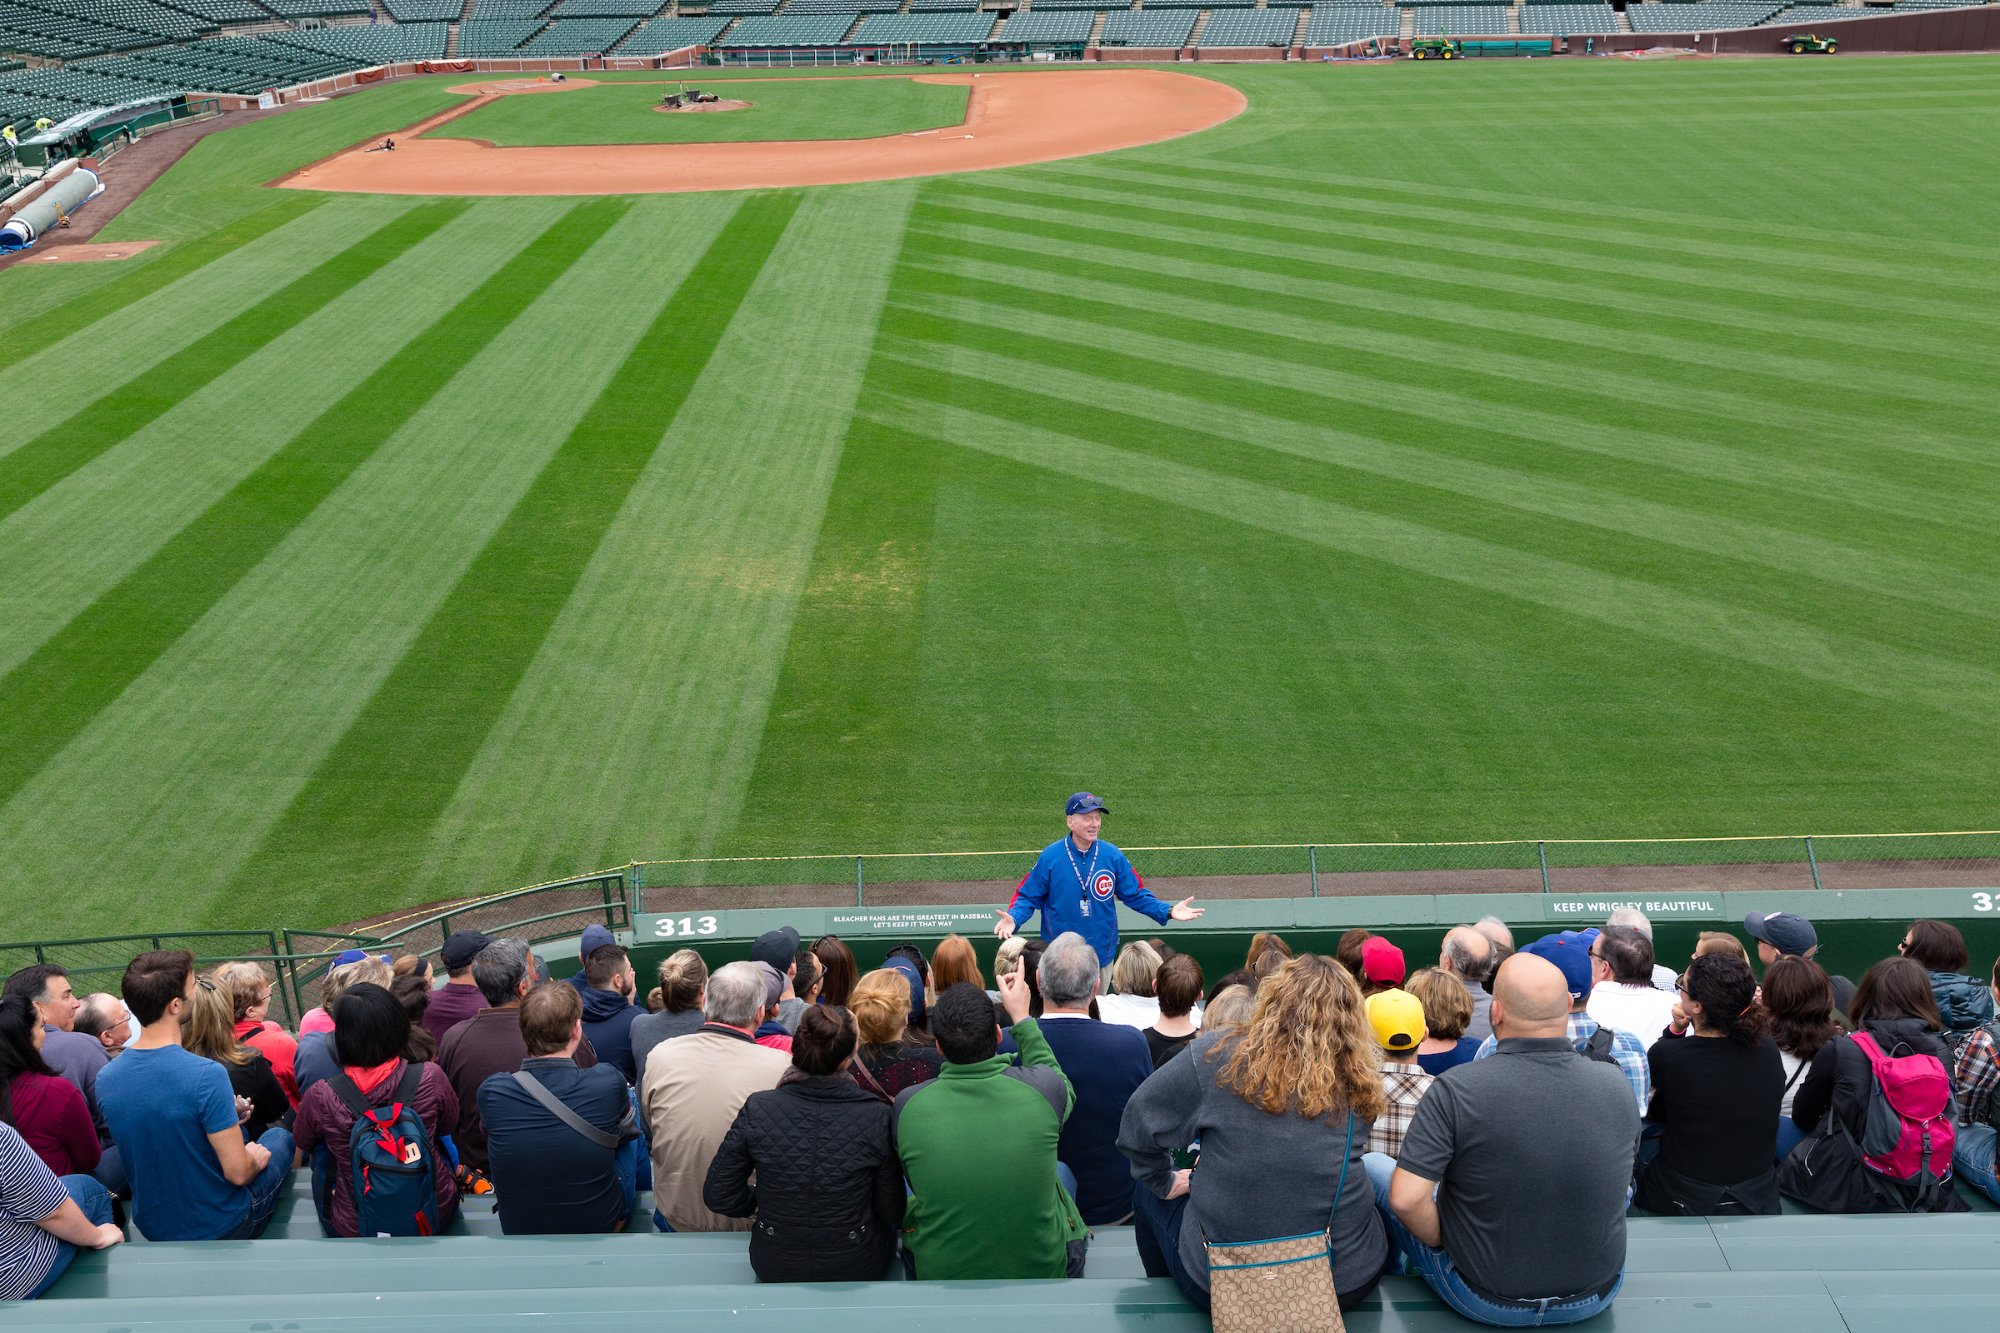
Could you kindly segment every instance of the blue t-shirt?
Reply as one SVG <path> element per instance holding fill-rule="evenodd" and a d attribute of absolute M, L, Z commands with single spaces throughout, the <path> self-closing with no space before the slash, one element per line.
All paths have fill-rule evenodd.
<path fill-rule="evenodd" d="M 1169 920 L 1171 908 L 1146 889 L 1119 848 L 1099 839 L 1088 852 L 1078 853 L 1067 835 L 1044 849 L 1017 889 L 1008 911 L 1019 928 L 1040 911 L 1044 936 L 1052 940 L 1063 933 L 1078 932 L 1097 950 L 1101 966 L 1111 965 L 1118 946 L 1117 903 L 1122 903 L 1164 925 Z"/>
<path fill-rule="evenodd" d="M 1448 1069 L 1473 1061 L 1481 1044 L 1478 1038 L 1466 1037 L 1459 1040 L 1452 1050 L 1433 1054 L 1419 1054 L 1416 1061 L 1424 1071 L 1433 1075 L 1440 1075 Z"/>
<path fill-rule="evenodd" d="M 233 1232 L 246 1218 L 251 1197 L 248 1188 L 229 1184 L 207 1135 L 238 1128 L 232 1085 L 222 1065 L 175 1046 L 128 1050 L 105 1068 L 97 1080 L 99 1102 L 115 1141 L 122 1150 L 132 1185 L 135 1222 L 150 1241 L 221 1239 Z"/>

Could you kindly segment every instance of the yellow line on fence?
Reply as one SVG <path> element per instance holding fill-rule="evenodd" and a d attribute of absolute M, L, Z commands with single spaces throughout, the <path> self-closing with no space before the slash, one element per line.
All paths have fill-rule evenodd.
<path fill-rule="evenodd" d="M 1975 830 L 1942 832 L 1763 835 L 1633 838 L 1529 838 L 1420 842 L 1382 842 L 1134 846 L 1123 849 L 1132 852 L 1178 852 L 1263 850 L 1418 848 L 1557 845 L 1643 845 L 1669 843 L 1798 842 L 1810 837 L 1821 840 L 1943 838 L 2000 835 L 2000 831 Z M 835 860 L 871 860 L 1035 856 L 1041 848 L 1010 851 L 959 851 L 845 854 L 834 853 L 757 856 L 702 857 L 634 861 L 635 866 L 707 865 Z"/>

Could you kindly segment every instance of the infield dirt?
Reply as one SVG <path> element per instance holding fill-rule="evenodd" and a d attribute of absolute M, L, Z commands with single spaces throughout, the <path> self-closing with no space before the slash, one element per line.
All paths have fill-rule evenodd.
<path fill-rule="evenodd" d="M 374 145 L 358 145 L 272 183 L 284 188 L 359 193 L 468 196 L 650 194 L 857 183 L 1013 167 L 1129 148 L 1181 137 L 1231 120 L 1248 106 L 1241 91 L 1208 79 L 1153 69 L 911 75 L 920 82 L 972 86 L 966 118 L 960 127 L 855 140 L 500 148 L 463 139 L 419 137 L 504 95 L 557 92 L 582 83 L 465 85 L 473 100 L 401 130 L 395 153 L 366 151 Z"/>

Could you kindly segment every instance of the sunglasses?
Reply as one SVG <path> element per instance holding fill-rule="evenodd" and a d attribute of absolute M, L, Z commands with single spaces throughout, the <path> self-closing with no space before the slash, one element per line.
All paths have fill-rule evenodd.
<path fill-rule="evenodd" d="M 1684 994 L 1689 993 L 1688 974 L 1684 972 L 1677 976 L 1675 982 L 1677 992 Z"/>

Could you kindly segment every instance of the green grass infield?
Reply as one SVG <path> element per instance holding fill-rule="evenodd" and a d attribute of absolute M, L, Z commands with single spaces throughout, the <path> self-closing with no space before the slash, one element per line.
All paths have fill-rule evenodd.
<path fill-rule="evenodd" d="M 2000 279 L 1990 227 L 2000 212 L 2000 59 L 1837 60 L 1182 66 L 1243 89 L 1249 111 L 1215 130 L 1118 154 L 941 178 L 796 191 L 596 199 L 325 196 L 264 183 L 447 108 L 462 76 L 400 81 L 212 135 L 113 222 L 102 239 L 164 241 L 131 261 L 0 270 L 0 912 L 12 937 L 345 920 L 648 857 L 1023 848 L 1055 839 L 1068 792 L 1101 792 L 1124 845 L 1822 833 L 1990 828 L 2000 784 Z M 450 130 L 524 144 L 737 133 L 838 137 L 956 121 L 965 91 L 892 80 L 777 82 L 734 78 L 758 112 L 673 118 L 650 111 L 660 85 L 511 98 Z"/>
<path fill-rule="evenodd" d="M 958 125 L 964 121 L 970 88 L 923 83 L 904 77 L 826 80 L 777 78 L 729 80 L 724 91 L 730 100 L 749 102 L 748 108 L 723 112 L 666 112 L 659 109 L 664 95 L 686 87 L 713 91 L 723 85 L 694 70 L 686 80 L 658 74 L 659 83 L 612 82 L 553 93 L 503 97 L 439 128 L 428 137 L 474 138 L 500 146 L 579 146 L 612 144 L 823 140 L 869 138 Z"/>

